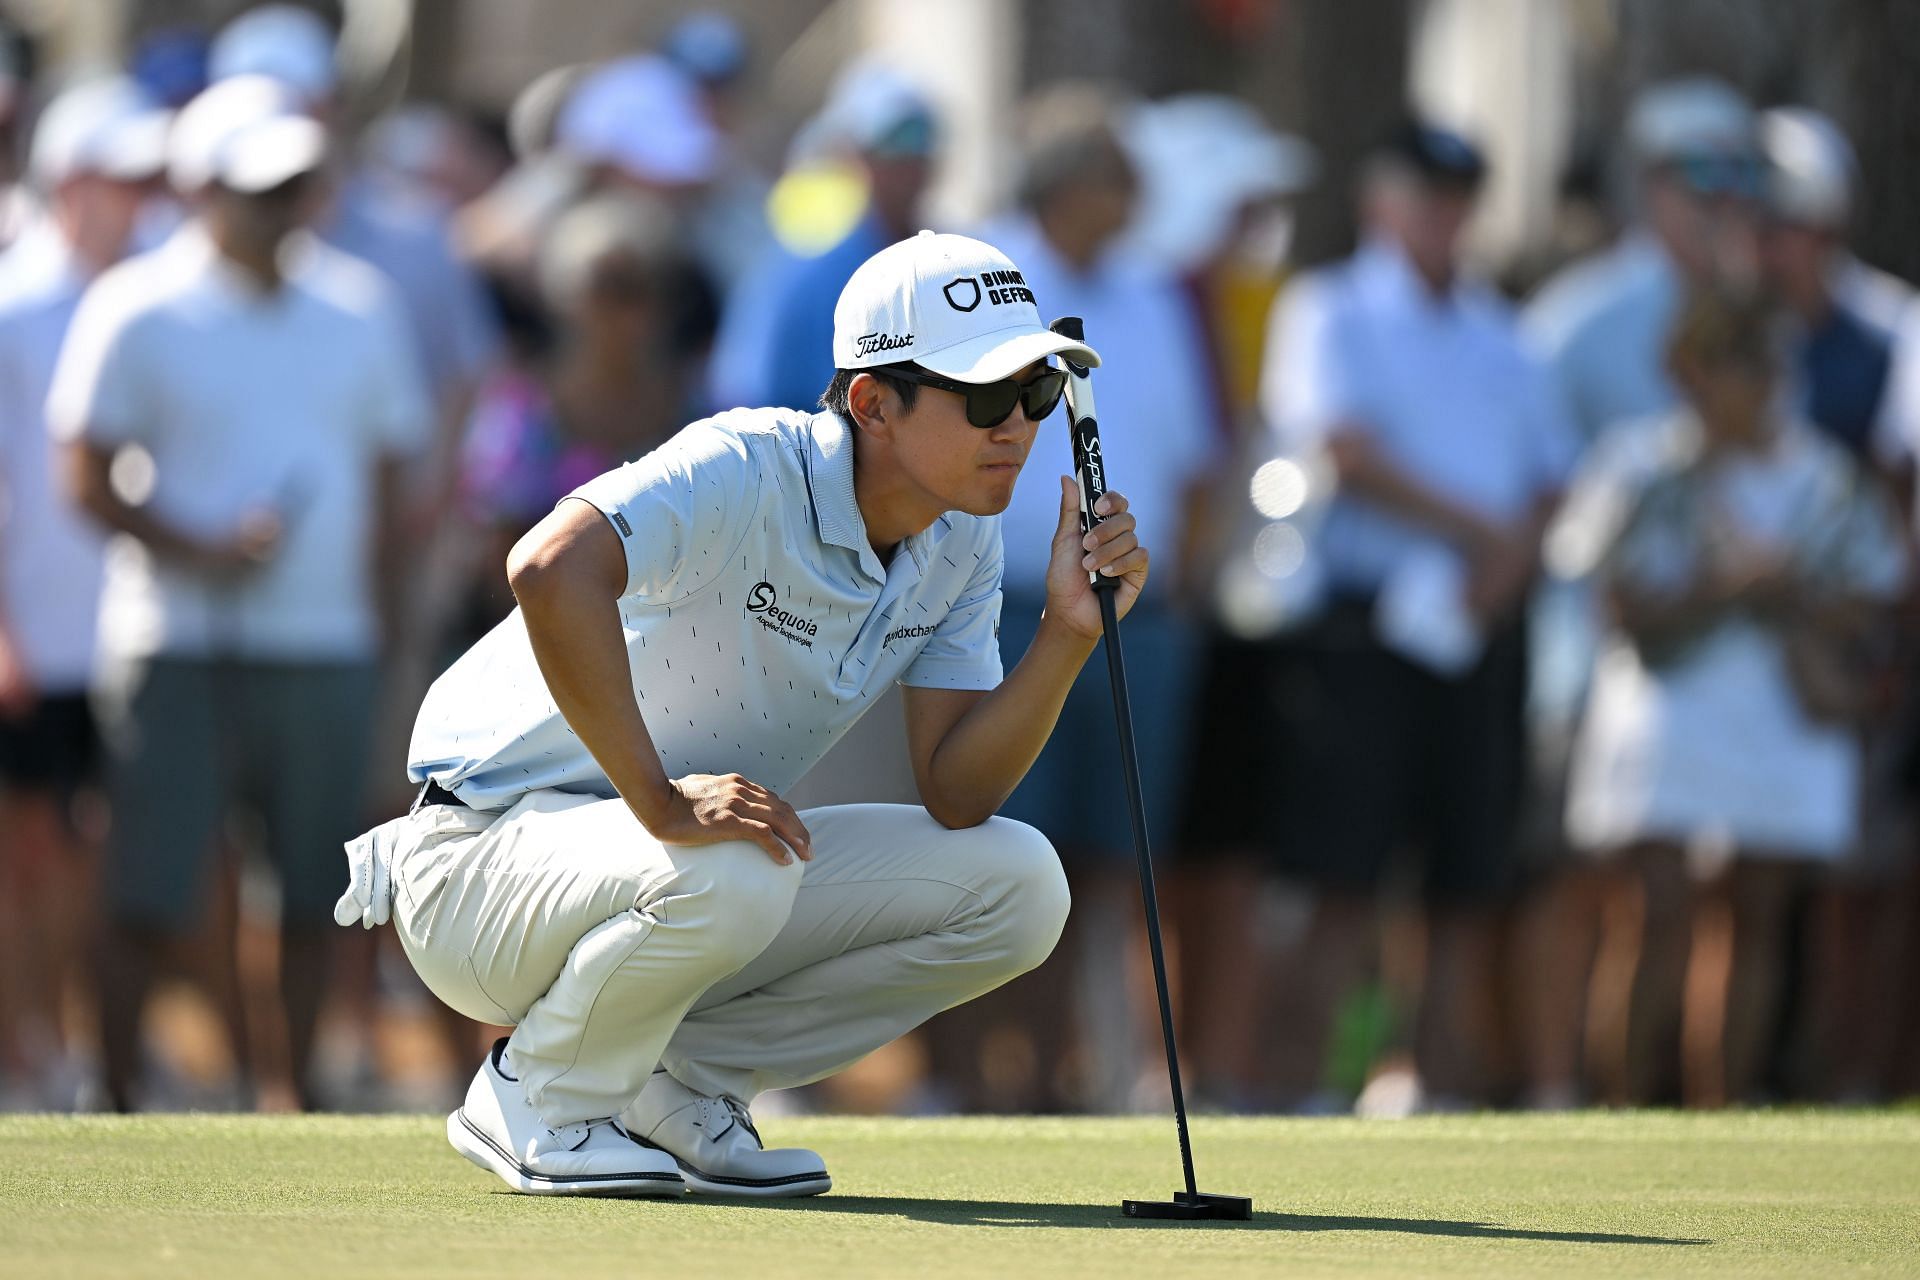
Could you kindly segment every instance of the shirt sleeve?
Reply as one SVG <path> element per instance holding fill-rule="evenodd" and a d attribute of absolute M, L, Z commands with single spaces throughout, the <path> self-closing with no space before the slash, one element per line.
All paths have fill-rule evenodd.
<path fill-rule="evenodd" d="M 119 305 L 117 289 L 96 287 L 84 295 L 60 349 L 46 406 L 49 428 L 56 439 L 114 447 L 145 439 L 151 428 L 151 415 L 142 408 L 151 403 L 142 335 L 144 326 Z"/>
<path fill-rule="evenodd" d="M 668 604 L 691 595 L 719 577 L 756 515 L 760 479 L 757 461 L 739 435 L 706 421 L 691 425 L 645 457 L 595 478 L 568 495 L 600 509 L 623 542 L 629 574 L 623 595 L 654 604 Z"/>
<path fill-rule="evenodd" d="M 991 532 L 978 552 L 978 563 L 960 594 L 899 680 L 905 686 L 985 691 L 997 687 L 1004 677 L 998 638 L 1002 605 L 1003 550 L 999 519 L 990 520 Z"/>
<path fill-rule="evenodd" d="M 1284 451 L 1303 455 L 1319 450 L 1339 424 L 1369 417 L 1363 402 L 1350 326 L 1343 324 L 1330 279 L 1309 276 L 1283 292 L 1275 304 L 1261 386 L 1261 406 Z"/>

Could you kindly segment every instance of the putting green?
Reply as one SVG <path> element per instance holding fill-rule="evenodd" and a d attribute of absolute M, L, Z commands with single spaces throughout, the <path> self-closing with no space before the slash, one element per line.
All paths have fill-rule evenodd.
<path fill-rule="evenodd" d="M 1207 1118 L 1195 1125 L 1203 1189 L 1252 1195 L 1254 1222 L 1219 1226 L 1127 1222 L 1115 1212 L 1121 1196 L 1167 1196 L 1178 1184 L 1172 1122 L 1158 1119 L 806 1119 L 769 1122 L 769 1140 L 812 1145 L 826 1154 L 838 1185 L 829 1196 L 797 1202 L 553 1200 L 515 1196 L 450 1151 L 438 1117 L 0 1117 L 0 1276 L 102 1276 L 555 1277 L 1000 1276 L 1492 1275 L 1913 1273 L 1920 1270 L 1920 1112 L 1442 1116 L 1397 1122 Z"/>

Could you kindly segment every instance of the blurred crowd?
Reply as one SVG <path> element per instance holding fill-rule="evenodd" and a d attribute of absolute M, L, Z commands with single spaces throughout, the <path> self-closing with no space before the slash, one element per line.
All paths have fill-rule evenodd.
<path fill-rule="evenodd" d="M 1301 1113 L 1878 1099 L 1920 1092 L 1919 618 L 1913 584 L 1920 324 L 1911 289 L 1848 252 L 1861 175 L 1833 122 L 1696 77 L 1645 88 L 1618 139 L 1633 180 L 1620 209 L 1570 207 L 1562 259 L 1521 283 L 1480 271 L 1462 239 L 1491 163 L 1472 138 L 1412 115 L 1368 151 L 1353 196 L 1358 250 L 1309 270 L 1288 261 L 1289 206 L 1317 180 L 1314 150 L 1225 96 L 1138 101 L 1089 84 L 1046 86 L 1016 112 L 1000 211 L 969 228 L 1009 254 L 1049 315 L 1079 314 L 1095 347 L 1107 462 L 1155 555 L 1153 587 L 1124 630 L 1191 1097 L 1203 1108 Z M 109 75 L 0 75 L 12 146 L 0 218 L 0 1108 L 438 1106 L 486 1033 L 431 1004 L 385 935 L 334 928 L 343 839 L 406 808 L 405 739 L 428 681 L 511 610 L 505 551 L 564 494 L 709 413 L 741 404 L 813 409 L 830 379 L 833 302 L 858 263 L 922 226 L 951 125 L 928 90 L 882 60 L 852 59 L 770 169 L 745 145 L 748 33 L 717 14 L 688 17 L 655 46 L 549 72 L 499 116 L 410 101 L 364 122 L 341 99 L 335 31 L 307 9 L 266 4 L 213 33 L 164 32 Z M 1005 809 L 1053 838 L 1076 890 L 1073 922 L 1053 962 L 794 1101 L 795 1106 L 908 1110 L 1135 1110 L 1166 1104 L 1106 674 L 1096 656 L 1039 763 Z M 1007 515 L 1003 647 L 1015 662 L 1037 626 L 1067 435 L 1048 424 Z"/>

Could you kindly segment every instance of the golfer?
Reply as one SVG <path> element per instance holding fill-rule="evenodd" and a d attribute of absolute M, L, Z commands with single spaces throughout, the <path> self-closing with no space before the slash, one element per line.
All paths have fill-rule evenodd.
<path fill-rule="evenodd" d="M 516 1028 L 494 1047 L 447 1126 L 453 1146 L 524 1193 L 799 1195 L 829 1189 L 826 1164 L 810 1150 L 765 1150 L 747 1108 L 760 1091 L 801 1085 L 833 1074 L 930 1017 L 1039 965 L 1059 938 L 1069 899 L 1053 847 L 1037 830 L 993 815 L 1039 753 L 1102 625 L 1089 571 L 1116 577 L 1121 614 L 1137 600 L 1149 568 L 1124 497 L 1109 492 L 1094 533 L 1081 535 L 1074 484 L 1063 476 L 1042 622 L 1022 660 L 1004 677 L 997 648 L 1002 557 L 999 515 L 1065 380 L 1048 356 L 1096 365 L 1096 353 L 1045 329 L 1021 272 L 987 243 L 927 231 L 873 255 L 846 284 L 835 309 L 835 374 L 818 412 L 738 410 L 693 424 L 648 456 L 582 485 L 515 546 L 506 568 L 520 607 L 431 688 L 414 731 L 410 770 L 423 789 L 415 810 L 348 845 L 352 882 L 336 913 L 342 923 L 391 921 L 426 985 L 462 1014 Z M 895 681 L 904 686 L 908 739 L 922 806 L 860 804 L 795 811 L 781 797 Z"/>

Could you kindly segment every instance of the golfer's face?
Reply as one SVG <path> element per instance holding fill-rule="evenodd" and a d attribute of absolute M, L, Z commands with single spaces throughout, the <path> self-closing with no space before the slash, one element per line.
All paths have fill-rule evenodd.
<path fill-rule="evenodd" d="M 1005 420 L 991 428 L 977 428 L 967 420 L 965 398 L 959 393 L 922 386 L 912 415 L 915 439 L 912 454 L 921 471 L 920 483 L 944 500 L 948 508 L 976 515 L 999 514 L 1010 504 L 1015 483 L 1036 437 L 1036 428 L 1018 402 Z M 1044 364 L 1036 362 L 1014 374 L 1015 380 L 1024 382 L 1042 371 Z"/>

